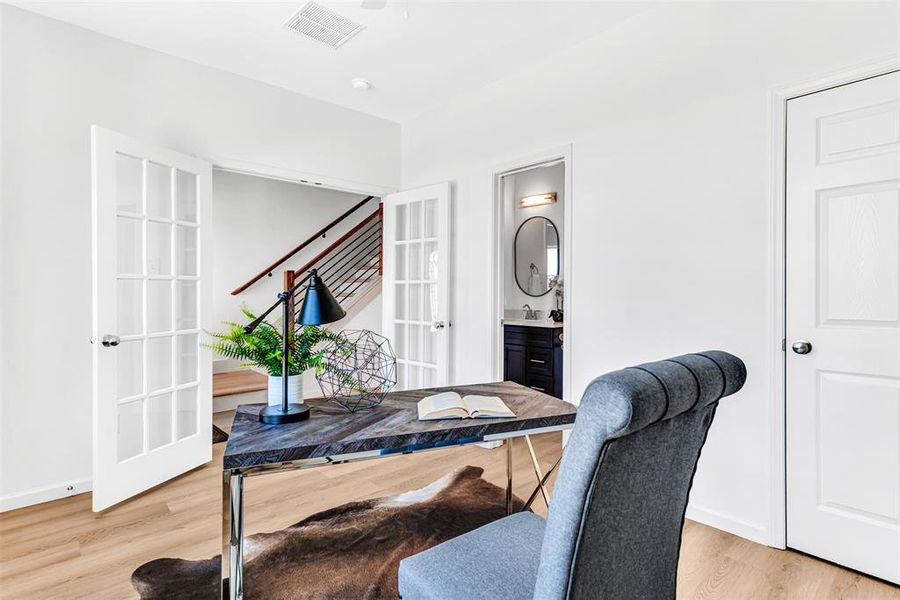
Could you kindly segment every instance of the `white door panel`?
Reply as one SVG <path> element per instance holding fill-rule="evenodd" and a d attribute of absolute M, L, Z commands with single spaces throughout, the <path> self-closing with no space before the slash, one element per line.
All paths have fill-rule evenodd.
<path fill-rule="evenodd" d="M 442 183 L 384 196 L 384 271 L 383 294 L 383 332 L 390 341 L 397 357 L 397 389 L 415 389 L 447 385 L 449 370 L 449 267 L 450 245 L 450 183 Z"/>
<path fill-rule="evenodd" d="M 900 584 L 900 74 L 894 73 L 788 101 L 787 165 L 787 545 Z M 790 346 L 800 339 L 812 343 L 810 354 L 796 354 Z"/>
<path fill-rule="evenodd" d="M 211 460 L 211 358 L 201 344 L 201 329 L 208 328 L 211 311 L 211 166 L 203 161 L 154 146 L 95 126 L 92 130 L 93 172 L 93 507 L 96 512 Z"/>

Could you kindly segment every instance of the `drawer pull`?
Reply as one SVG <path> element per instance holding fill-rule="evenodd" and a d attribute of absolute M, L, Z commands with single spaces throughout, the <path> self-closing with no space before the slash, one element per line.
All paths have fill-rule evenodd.
<path fill-rule="evenodd" d="M 530 387 L 532 389 L 543 392 L 545 391 L 544 388 L 542 388 L 534 386 L 527 386 Z"/>
<path fill-rule="evenodd" d="M 534 363 L 541 364 L 545 364 L 545 361 L 543 360 L 533 359 L 529 359 L 529 362 Z"/>

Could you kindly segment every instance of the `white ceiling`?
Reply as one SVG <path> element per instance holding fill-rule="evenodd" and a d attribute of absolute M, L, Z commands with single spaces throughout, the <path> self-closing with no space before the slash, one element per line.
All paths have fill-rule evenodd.
<path fill-rule="evenodd" d="M 365 25 L 366 29 L 335 51 L 280 26 L 305 0 L 290 2 L 215 2 L 173 1 L 41 2 L 12 0 L 17 6 L 145 47 L 251 78 L 373 115 L 401 122 L 417 115 L 459 93 L 488 84 L 543 57 L 573 45 L 641 11 L 643 3 L 550 1 L 546 2 L 389 2 L 383 10 L 363 10 L 358 2 L 319 2 Z M 368 92 L 354 91 L 350 82 L 355 76 L 369 79 L 375 88 Z"/>

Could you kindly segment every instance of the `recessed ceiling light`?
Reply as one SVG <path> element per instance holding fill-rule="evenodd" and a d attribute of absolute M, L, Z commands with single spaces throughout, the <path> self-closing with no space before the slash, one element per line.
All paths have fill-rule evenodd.
<path fill-rule="evenodd" d="M 359 77 L 351 79 L 351 83 L 353 88 L 360 91 L 367 91 L 371 90 L 373 86 L 372 86 L 371 82 L 364 78 Z"/>

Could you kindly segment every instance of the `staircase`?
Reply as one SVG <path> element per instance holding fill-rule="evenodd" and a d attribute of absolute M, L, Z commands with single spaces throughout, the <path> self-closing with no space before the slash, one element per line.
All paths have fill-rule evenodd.
<path fill-rule="evenodd" d="M 382 234 L 383 228 L 383 208 L 380 202 L 376 208 L 322 251 L 298 267 L 283 271 L 282 290 L 290 290 L 310 269 L 315 269 L 347 314 L 345 321 L 351 319 L 374 298 L 380 293 L 383 268 Z M 265 402 L 265 377 L 253 371 L 228 371 L 214 374 L 213 393 L 216 410 L 228 410 L 240 398 L 241 402 Z M 262 280 L 272 276 L 275 271 L 294 260 L 300 252 L 367 205 L 375 198 L 370 195 L 309 237 L 232 291 L 232 296 L 237 296 Z M 304 300 L 304 293 L 297 293 L 293 300 L 293 314 L 300 309 Z M 341 329 L 340 322 L 333 327 Z"/>
<path fill-rule="evenodd" d="M 377 209 L 315 257 L 298 269 L 284 272 L 284 289 L 287 290 L 293 287 L 295 281 L 312 269 L 316 269 L 319 275 L 349 316 L 356 305 L 371 296 L 370 292 L 380 289 L 382 270 L 382 226 L 383 222 L 382 205 L 379 204 Z M 304 300 L 303 294 L 297 294 L 294 299 L 294 312 L 298 311 Z"/>

